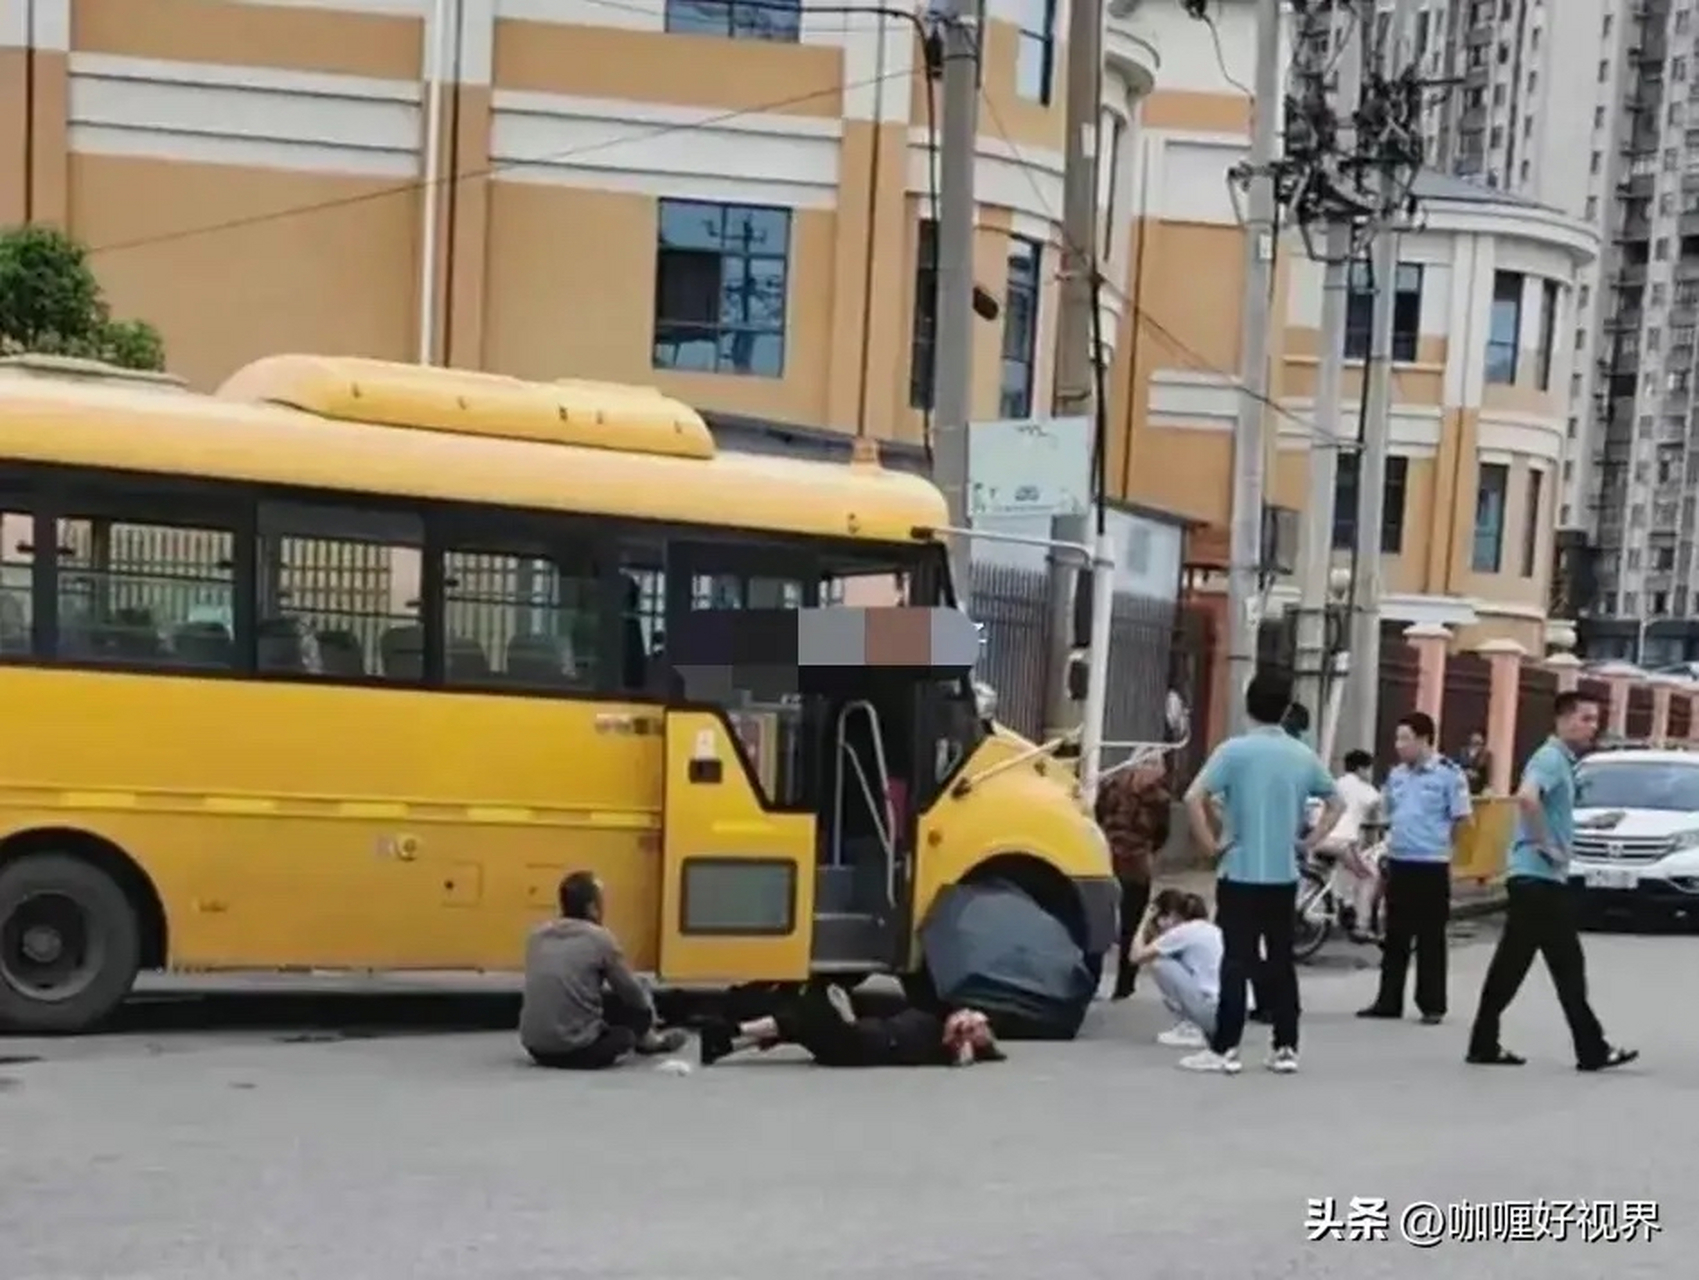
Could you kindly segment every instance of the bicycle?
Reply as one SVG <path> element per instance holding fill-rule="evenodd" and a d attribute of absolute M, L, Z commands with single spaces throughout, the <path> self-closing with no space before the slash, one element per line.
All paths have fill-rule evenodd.
<path fill-rule="evenodd" d="M 1296 960 L 1306 961 L 1314 957 L 1331 937 L 1336 927 L 1349 929 L 1356 923 L 1351 902 L 1354 895 L 1351 879 L 1344 866 L 1346 854 L 1328 857 L 1326 866 L 1318 865 L 1320 859 L 1307 860 L 1301 868 L 1296 907 L 1293 953 Z M 1373 848 L 1373 838 L 1364 833 L 1369 848 Z"/>

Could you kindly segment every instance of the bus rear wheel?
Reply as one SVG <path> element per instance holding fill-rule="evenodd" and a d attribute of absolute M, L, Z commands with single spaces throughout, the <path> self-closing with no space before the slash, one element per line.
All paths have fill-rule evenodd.
<path fill-rule="evenodd" d="M 140 965 L 140 928 L 137 914 L 118 882 L 86 860 L 61 853 L 28 854 L 0 868 L 0 1029 L 25 1033 L 64 1034 L 85 1031 L 109 1015 L 130 992 Z"/>

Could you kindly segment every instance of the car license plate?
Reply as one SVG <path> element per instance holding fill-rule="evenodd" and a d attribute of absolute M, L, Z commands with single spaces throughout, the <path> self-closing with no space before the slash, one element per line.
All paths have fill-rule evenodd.
<path fill-rule="evenodd" d="M 1638 887 L 1638 872 L 1632 868 L 1610 867 L 1592 867 L 1584 869 L 1583 875 L 1585 887 L 1612 890 L 1632 890 Z"/>

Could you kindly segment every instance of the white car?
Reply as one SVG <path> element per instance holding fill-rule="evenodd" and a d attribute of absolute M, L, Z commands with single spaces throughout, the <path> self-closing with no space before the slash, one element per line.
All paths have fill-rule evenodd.
<path fill-rule="evenodd" d="M 1599 750 L 1579 763 L 1574 854 L 1569 870 L 1571 883 L 1581 887 L 1588 909 L 1608 911 L 1633 910 L 1699 916 L 1699 753 L 1662 749 Z"/>

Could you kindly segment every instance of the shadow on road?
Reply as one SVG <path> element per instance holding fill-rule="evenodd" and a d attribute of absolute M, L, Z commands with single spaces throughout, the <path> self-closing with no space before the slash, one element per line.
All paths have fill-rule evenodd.
<path fill-rule="evenodd" d="M 171 1033 L 276 1033 L 273 1038 L 284 1043 L 507 1030 L 517 1027 L 519 998 L 513 993 L 427 993 L 263 992 L 242 991 L 140 996 L 130 1000 L 93 1034 L 152 1035 Z M 0 1033 L 0 1064 L 6 1061 L 7 1036 Z"/>

